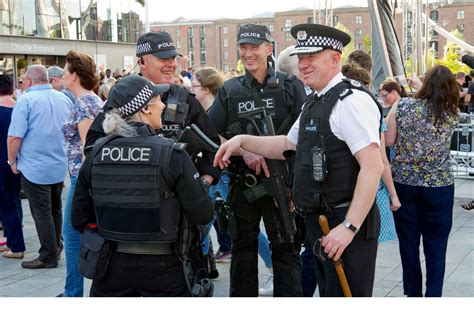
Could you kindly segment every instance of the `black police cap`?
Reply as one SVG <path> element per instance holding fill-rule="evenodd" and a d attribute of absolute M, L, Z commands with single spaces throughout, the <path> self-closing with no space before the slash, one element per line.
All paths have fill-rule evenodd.
<path fill-rule="evenodd" d="M 342 53 L 343 47 L 350 43 L 351 39 L 350 35 L 333 27 L 317 24 L 299 24 L 291 28 L 291 34 L 297 41 L 295 48 L 290 55 L 312 53 L 316 53 L 327 49 L 331 49 Z"/>
<path fill-rule="evenodd" d="M 125 118 L 134 114 L 146 106 L 154 96 L 162 95 L 170 89 L 170 84 L 154 84 L 142 77 L 137 75 L 129 75 L 129 76 L 122 78 L 111 88 L 107 102 L 107 108 L 110 109 L 115 108 L 119 110 L 121 116 Z"/>
<path fill-rule="evenodd" d="M 241 44 L 248 43 L 252 44 L 259 45 L 266 41 L 271 43 L 273 40 L 271 34 L 269 30 L 266 26 L 257 24 L 247 24 L 240 27 L 238 33 L 238 37 L 237 44 Z"/>
<path fill-rule="evenodd" d="M 150 32 L 140 36 L 137 42 L 136 51 L 136 56 L 141 57 L 147 54 L 152 54 L 161 59 L 165 59 L 179 55 L 182 56 L 177 51 L 175 44 L 171 37 L 169 33 L 165 32 Z"/>

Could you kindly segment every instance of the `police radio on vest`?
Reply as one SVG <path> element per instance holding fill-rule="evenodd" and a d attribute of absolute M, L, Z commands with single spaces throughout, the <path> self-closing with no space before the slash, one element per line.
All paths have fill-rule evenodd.
<path fill-rule="evenodd" d="M 129 161 L 138 162 L 150 162 L 150 156 L 151 148 L 133 147 L 104 147 L 102 150 L 101 162 L 105 160 L 105 159 L 109 159 L 114 162 L 131 162 Z"/>
<path fill-rule="evenodd" d="M 249 101 L 238 102 L 238 111 L 239 113 L 246 112 L 250 112 L 255 110 L 258 109 L 255 105 L 255 101 L 251 100 L 247 100 Z M 274 99 L 272 98 L 261 99 L 265 104 L 265 108 L 268 109 L 274 109 L 275 107 Z"/>

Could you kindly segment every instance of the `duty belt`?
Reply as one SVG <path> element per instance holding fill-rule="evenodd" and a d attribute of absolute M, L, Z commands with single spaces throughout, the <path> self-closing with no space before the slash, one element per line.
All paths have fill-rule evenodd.
<path fill-rule="evenodd" d="M 297 211 L 303 214 L 313 214 L 319 212 L 320 212 L 323 210 L 325 210 L 325 208 L 321 208 L 303 207 L 297 207 Z M 335 209 L 349 207 L 351 203 L 351 201 L 350 201 L 331 207 L 331 209 Z"/>
<path fill-rule="evenodd" d="M 135 242 L 129 241 L 131 242 L 117 242 L 117 252 L 133 254 L 148 255 L 165 255 L 174 253 L 174 243 L 164 243 L 142 242 Z"/>

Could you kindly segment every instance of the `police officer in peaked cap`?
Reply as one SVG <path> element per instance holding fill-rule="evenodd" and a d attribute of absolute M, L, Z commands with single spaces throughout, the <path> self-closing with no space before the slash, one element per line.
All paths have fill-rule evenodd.
<path fill-rule="evenodd" d="M 230 224 L 230 231 L 233 243 L 232 250 L 230 296 L 258 296 L 258 284 L 257 259 L 259 226 L 262 216 L 265 225 L 265 229 L 271 244 L 274 275 L 274 296 L 301 296 L 301 266 L 299 258 L 300 245 L 293 238 L 294 234 L 288 234 L 289 230 L 284 229 L 279 211 L 273 197 L 263 190 L 267 180 L 261 171 L 268 171 L 267 163 L 263 157 L 247 151 L 242 151 L 232 158 L 232 165 L 228 167 L 231 178 L 230 203 L 234 212 L 234 217 Z M 225 81 L 209 111 L 209 116 L 220 135 L 227 140 L 242 134 L 266 134 L 267 128 L 260 123 L 257 130 L 251 121 L 245 119 L 239 113 L 249 112 L 264 106 L 267 114 L 271 115 L 276 133 L 284 136 L 298 116 L 306 96 L 303 84 L 295 76 L 275 71 L 268 63 L 274 48 L 270 31 L 265 25 L 247 24 L 240 27 L 237 41 L 240 58 L 245 66 L 245 74 Z M 260 190 L 258 196 L 248 196 L 249 192 Z"/>
<path fill-rule="evenodd" d="M 163 111 L 161 132 L 166 136 L 170 138 L 176 139 L 180 131 L 189 125 L 194 124 L 215 143 L 220 145 L 220 139 L 206 113 L 193 94 L 191 94 L 186 88 L 174 84 L 174 78 L 177 67 L 177 57 L 180 56 L 173 40 L 168 32 L 150 32 L 140 36 L 137 43 L 136 49 L 137 63 L 139 65 L 141 75 L 150 81 L 156 84 L 169 84 L 171 89 L 163 94 L 162 99 L 166 106 Z M 213 158 L 213 153 L 207 151 L 203 151 L 201 156 L 193 158 L 197 169 L 204 180 L 210 184 L 217 184 L 220 176 L 220 169 L 214 168 L 212 164 Z M 89 130 L 86 141 L 86 154 L 96 140 L 105 135 L 101 125 L 104 117 L 101 113 L 96 119 Z"/>
<path fill-rule="evenodd" d="M 298 55 L 300 76 L 305 84 L 316 91 L 308 97 L 300 116 L 287 135 L 266 138 L 239 136 L 224 144 L 216 155 L 215 162 L 223 167 L 229 164 L 229 155 L 241 148 L 272 158 L 283 159 L 282 153 L 289 149 L 296 150 L 295 171 L 293 185 L 293 198 L 298 211 L 304 214 L 308 237 L 314 249 L 317 280 L 320 296 L 342 296 L 343 292 L 332 261 L 342 260 L 350 290 L 353 296 L 371 296 L 373 289 L 378 238 L 380 225 L 379 215 L 374 201 L 383 167 L 379 149 L 380 141 L 381 109 L 371 94 L 358 82 L 345 79 L 341 73 L 341 56 L 343 48 L 350 42 L 350 36 L 334 28 L 316 24 L 303 24 L 292 27 L 291 34 L 297 40 L 292 55 Z M 319 215 L 327 215 L 331 231 L 325 237 L 318 221 Z"/>
<path fill-rule="evenodd" d="M 188 296 L 189 292 L 178 247 L 179 233 L 184 219 L 195 224 L 207 224 L 212 216 L 212 205 L 207 194 L 207 190 L 187 153 L 173 141 L 156 134 L 156 129 L 161 128 L 164 105 L 160 98 L 169 88 L 168 84 L 155 85 L 142 77 L 134 75 L 121 79 L 111 90 L 102 127 L 107 137 L 99 139 L 86 158 L 79 174 L 72 206 L 72 226 L 81 233 L 90 228 L 95 228 L 107 240 L 102 250 L 98 265 L 97 275 L 92 284 L 90 296 Z"/>

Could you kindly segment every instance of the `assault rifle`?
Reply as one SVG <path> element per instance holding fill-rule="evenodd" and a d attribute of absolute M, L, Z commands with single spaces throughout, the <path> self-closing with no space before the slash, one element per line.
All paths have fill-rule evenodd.
<path fill-rule="evenodd" d="M 181 131 L 177 138 L 176 142 L 186 144 L 186 150 L 192 158 L 196 157 L 202 150 L 207 151 L 213 153 L 217 152 L 219 145 L 216 144 L 203 133 L 195 124 L 191 124 L 191 126 L 187 126 Z"/>
<path fill-rule="evenodd" d="M 292 244 L 294 241 L 294 235 L 296 234 L 295 213 L 291 212 L 290 207 L 289 191 L 288 186 L 289 182 L 288 177 L 289 172 L 286 161 L 282 160 L 273 160 L 267 159 L 266 161 L 269 167 L 270 174 L 270 178 L 264 178 L 261 184 L 244 191 L 244 195 L 250 203 L 269 194 L 275 201 L 279 211 L 279 221 L 284 233 L 284 237 L 281 236 L 281 232 L 277 235 L 280 242 L 284 242 L 286 237 Z M 260 136 L 275 136 L 275 131 L 271 115 L 268 114 L 264 106 L 247 111 L 243 109 L 238 113 L 239 117 L 250 121 L 257 131 Z"/>

